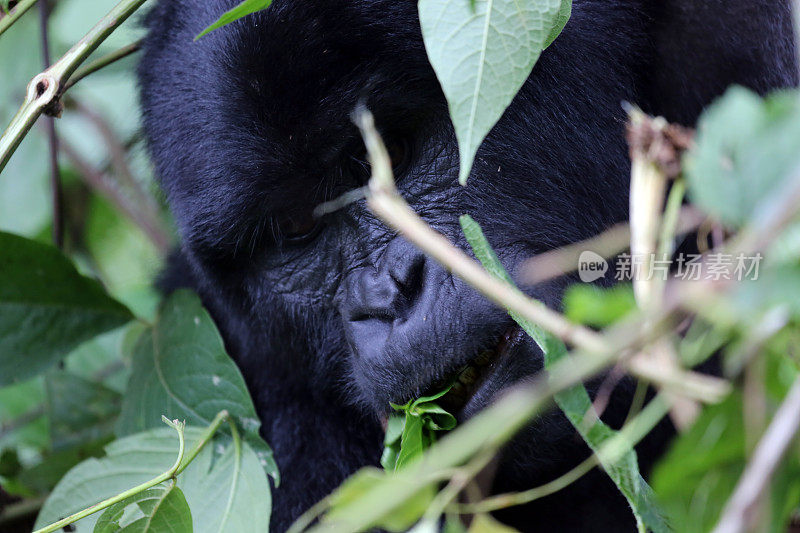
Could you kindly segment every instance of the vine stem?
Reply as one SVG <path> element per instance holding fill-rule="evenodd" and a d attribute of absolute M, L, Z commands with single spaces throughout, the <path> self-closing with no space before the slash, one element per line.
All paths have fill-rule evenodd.
<path fill-rule="evenodd" d="M 8 14 L 0 18 L 0 36 L 7 30 L 24 14 L 36 4 L 37 0 L 21 0 Z"/>
<path fill-rule="evenodd" d="M 101 57 L 96 60 L 91 62 L 84 67 L 76 71 L 75 73 L 64 86 L 63 91 L 67 91 L 83 79 L 88 76 L 110 65 L 135 53 L 140 50 L 142 43 L 141 39 Z"/>
<path fill-rule="evenodd" d="M 77 70 L 99 46 L 104 41 L 126 20 L 148 0 L 123 0 L 114 8 L 59 60 L 46 70 L 33 78 L 28 87 L 26 100 L 0 139 L 0 173 L 4 169 L 9 160 L 33 125 L 44 112 L 57 113 L 57 105 L 63 93 L 63 87 Z"/>
<path fill-rule="evenodd" d="M 120 502 L 128 498 L 171 479 L 174 479 L 177 474 L 183 460 L 185 448 L 185 434 L 184 436 L 185 423 L 177 420 L 170 421 L 166 417 L 162 417 L 165 423 L 177 431 L 179 440 L 179 447 L 178 456 L 175 462 L 171 468 L 162 474 L 153 479 L 72 515 L 64 519 L 38 530 L 33 533 L 51 533 Z"/>

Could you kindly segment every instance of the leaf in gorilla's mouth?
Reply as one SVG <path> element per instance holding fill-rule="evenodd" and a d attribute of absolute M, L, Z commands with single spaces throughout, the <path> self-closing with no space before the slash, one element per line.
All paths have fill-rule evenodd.
<path fill-rule="evenodd" d="M 502 337 L 494 349 L 481 351 L 473 360 L 446 383 L 438 382 L 431 387 L 432 393 L 410 401 L 403 405 L 392 404 L 393 410 L 403 414 L 391 416 L 385 423 L 386 433 L 381 463 L 386 470 L 397 470 L 417 458 L 436 441 L 437 433 L 452 430 L 457 424 L 454 414 L 461 411 L 491 373 L 496 369 L 498 360 L 524 337 L 524 333 L 518 326 L 508 330 Z"/>

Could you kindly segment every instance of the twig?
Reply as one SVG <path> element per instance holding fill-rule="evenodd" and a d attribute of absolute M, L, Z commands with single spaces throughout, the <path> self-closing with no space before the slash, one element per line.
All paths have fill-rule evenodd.
<path fill-rule="evenodd" d="M 0 426 L 0 441 L 13 432 L 23 427 L 44 415 L 45 409 L 43 405 L 41 405 L 1 425 Z"/>
<path fill-rule="evenodd" d="M 751 521 L 768 484 L 800 428 L 800 377 L 792 385 L 788 394 L 776 413 L 766 432 L 760 441 L 750 461 L 744 471 L 731 497 L 724 508 L 721 519 L 713 531 L 717 533 L 740 533 L 748 530 L 752 525 Z"/>
<path fill-rule="evenodd" d="M 101 57 L 75 72 L 75 73 L 64 86 L 64 92 L 71 88 L 84 78 L 106 67 L 137 52 L 141 48 L 142 40 L 139 40 L 106 55 Z"/>
<path fill-rule="evenodd" d="M 132 194 L 134 204 L 141 217 L 149 221 L 151 226 L 159 232 L 157 246 L 161 249 L 168 247 L 170 241 L 168 233 L 164 226 L 158 207 L 154 202 L 152 196 L 147 193 L 138 179 L 134 176 L 130 166 L 127 161 L 126 156 L 128 150 L 120 140 L 106 120 L 98 113 L 90 107 L 75 99 L 69 99 L 81 113 L 96 127 L 104 141 L 109 152 L 111 164 L 127 190 Z"/>
<path fill-rule="evenodd" d="M 158 249 L 163 253 L 169 249 L 170 239 L 166 233 L 148 214 L 141 212 L 137 206 L 128 200 L 122 192 L 110 183 L 106 176 L 88 163 L 65 138 L 60 144 L 61 151 L 65 154 L 88 185 L 113 204 L 128 218 L 138 226 Z"/>
<path fill-rule="evenodd" d="M 473 504 L 455 504 L 449 510 L 461 514 L 475 514 L 491 512 L 514 506 L 523 505 L 550 495 L 560 491 L 578 480 L 599 465 L 598 457 L 593 454 L 571 470 L 546 484 L 521 492 L 499 494 Z"/>
<path fill-rule="evenodd" d="M 7 30 L 25 13 L 35 4 L 37 0 L 22 0 L 6 15 L 0 17 L 0 36 Z"/>
<path fill-rule="evenodd" d="M 51 67 L 33 78 L 28 87 L 26 100 L 0 139 L 0 173 L 25 136 L 43 112 L 57 113 L 58 102 L 63 93 L 62 88 L 76 70 L 97 48 L 107 38 L 128 18 L 146 2 L 146 0 L 123 0 L 115 7 L 84 37 Z"/>
<path fill-rule="evenodd" d="M 27 499 L 8 505 L 0 513 L 0 526 L 20 521 L 26 518 L 35 516 L 41 508 L 46 500 L 46 497 L 41 497 L 37 498 Z"/>
<path fill-rule="evenodd" d="M 61 250 L 64 244 L 64 224 L 63 193 L 60 176 L 58 156 L 58 140 L 54 116 L 48 116 L 45 122 L 45 126 L 48 140 L 52 215 L 52 236 L 54 245 Z M 48 69 L 51 64 L 49 45 L 49 6 L 47 0 L 43 0 L 39 5 L 40 21 L 40 35 L 44 68 Z"/>

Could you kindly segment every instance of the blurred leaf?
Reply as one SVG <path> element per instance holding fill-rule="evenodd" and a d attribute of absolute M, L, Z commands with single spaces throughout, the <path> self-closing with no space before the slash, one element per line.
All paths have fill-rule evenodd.
<path fill-rule="evenodd" d="M 154 320 L 160 296 L 153 285 L 162 261 L 159 253 L 152 243 L 137 226 L 121 215 L 115 207 L 105 200 L 94 196 L 89 205 L 85 233 L 86 246 L 93 260 L 94 265 L 109 291 L 112 295 L 127 305 L 140 317 L 150 320 Z"/>
<path fill-rule="evenodd" d="M 55 248 L 28 240 L 11 234 L 0 232 L 0 386 L 31 377 L 51 366 L 79 344 L 100 334 L 120 326 L 129 321 L 133 316 L 125 307 L 108 296 L 97 281 L 79 275 L 74 266 Z"/>
<path fill-rule="evenodd" d="M 192 533 L 192 517 L 190 509 L 183 494 L 174 482 L 170 481 L 133 496 L 106 509 L 100 517 L 94 529 L 94 533 Z"/>
<path fill-rule="evenodd" d="M 448 102 L 459 146 L 461 160 L 460 183 L 465 184 L 478 148 L 485 137 L 497 122 L 529 76 L 542 51 L 559 26 L 563 28 L 565 11 L 562 0 L 532 0 L 521 3 L 515 0 L 476 0 L 473 7 L 465 0 L 420 0 L 418 6 L 422 31 L 429 59 L 436 73 Z"/>
<path fill-rule="evenodd" d="M 323 523 L 332 524 L 341 521 L 346 524 L 351 521 L 351 510 L 350 505 L 356 504 L 366 495 L 371 493 L 384 484 L 387 478 L 384 472 L 373 468 L 363 468 L 347 480 L 332 496 L 330 511 L 324 516 Z M 423 487 L 413 493 L 410 498 L 406 499 L 391 512 L 374 525 L 391 531 L 406 531 L 419 519 L 428 507 L 436 493 L 434 486 Z"/>
<path fill-rule="evenodd" d="M 636 304 L 631 284 L 621 284 L 607 289 L 591 284 L 575 284 L 568 288 L 563 299 L 563 304 L 567 318 L 574 322 L 595 327 L 606 327 L 617 322 L 636 309 Z"/>
<path fill-rule="evenodd" d="M 49 431 L 44 412 L 45 393 L 44 392 L 43 379 L 39 378 L 0 389 L 0 448 L 26 448 L 37 453 L 49 445 Z"/>
<path fill-rule="evenodd" d="M 110 442 L 111 438 L 105 438 L 99 441 L 87 442 L 67 450 L 45 454 L 39 462 L 21 472 L 17 479 L 20 485 L 36 494 L 43 495 L 49 493 L 66 473 L 79 463 L 91 457 L 101 457 L 104 452 L 103 448 Z"/>
<path fill-rule="evenodd" d="M 722 404 L 706 406 L 694 425 L 674 442 L 669 451 L 657 465 L 652 476 L 652 482 L 659 499 L 669 513 L 676 531 L 698 533 L 710 531 L 716 523 L 725 504 L 732 493 L 746 464 L 747 454 L 741 392 L 735 391 Z M 793 497 L 800 488 L 800 470 L 798 466 L 797 448 L 778 470 L 779 474 L 774 483 L 783 486 L 772 491 L 771 518 L 769 528 L 763 531 L 783 532 L 790 513 L 798 501 Z"/>
<path fill-rule="evenodd" d="M 91 442 L 112 435 L 115 421 L 120 411 L 121 399 L 120 394 L 105 387 L 101 384 L 89 381 L 62 371 L 50 371 L 45 378 L 47 397 L 46 411 L 48 415 L 53 451 L 61 451 L 85 442 Z"/>
<path fill-rule="evenodd" d="M 739 87 L 731 89 L 700 118 L 696 147 L 686 156 L 684 164 L 691 198 L 696 204 L 728 225 L 739 226 L 745 223 L 761 209 L 769 209 L 770 200 L 781 194 L 783 185 L 791 175 L 798 171 L 800 162 L 800 100 L 794 92 L 779 93 L 764 99 L 744 88 Z"/>
<path fill-rule="evenodd" d="M 254 452 L 245 442 L 238 449 L 230 438 L 223 437 L 206 447 L 178 478 L 178 483 L 192 511 L 193 530 L 197 533 L 214 532 L 238 533 L 242 531 L 265 531 L 268 527 L 270 508 L 269 483 Z M 177 455 L 178 443 L 173 430 L 164 428 L 152 430 L 115 441 L 106 448 L 106 456 L 100 459 L 89 459 L 70 471 L 59 483 L 46 502 L 37 519 L 36 528 L 41 527 L 149 480 L 166 471 L 174 462 Z M 185 431 L 187 449 L 191 449 L 204 432 L 204 428 L 187 427 Z M 91 532 L 98 518 L 96 514 L 75 523 L 77 533 Z M 224 447 L 220 454 L 215 449 Z"/>
<path fill-rule="evenodd" d="M 655 502 L 652 491 L 640 474 L 635 450 L 629 448 L 617 461 L 610 462 L 600 455 L 603 468 L 628 501 L 638 524 L 643 525 L 655 533 L 671 531 Z M 556 403 L 592 450 L 596 453 L 618 434 L 597 417 L 588 393 L 583 385 L 577 385 L 555 395 Z M 486 239 L 480 226 L 469 215 L 463 215 L 460 220 L 464 234 L 478 259 L 491 274 L 513 286 L 513 281 Z M 567 349 L 561 340 L 523 317 L 513 312 L 508 313 L 536 342 L 544 353 L 546 369 L 568 356 Z"/>
<path fill-rule="evenodd" d="M 259 435 L 260 422 L 239 369 L 225 351 L 222 339 L 211 318 L 203 308 L 199 298 L 189 291 L 177 291 L 165 301 L 156 324 L 142 334 L 134 350 L 130 383 L 123 399 L 122 412 L 117 428 L 118 436 L 128 435 L 160 425 L 162 413 L 170 419 L 185 419 L 188 424 L 198 426 L 208 425 L 220 411 L 227 410 L 244 432 L 245 438 L 256 452 L 265 471 L 278 481 L 278 471 L 270 448 Z"/>
<path fill-rule="evenodd" d="M 265 9 L 271 5 L 272 0 L 245 0 L 237 6 L 223 14 L 217 21 L 207 28 L 196 37 L 198 39 L 211 32 L 246 16 Z"/>
<path fill-rule="evenodd" d="M 384 440 L 384 448 L 381 459 L 381 465 L 385 470 L 392 471 L 396 468 L 401 446 L 401 438 L 405 423 L 405 416 L 398 416 L 394 415 L 389 417 Z"/>
<path fill-rule="evenodd" d="M 475 516 L 468 530 L 468 533 L 517 533 L 516 529 L 507 526 L 499 522 L 487 514 L 480 514 Z"/>

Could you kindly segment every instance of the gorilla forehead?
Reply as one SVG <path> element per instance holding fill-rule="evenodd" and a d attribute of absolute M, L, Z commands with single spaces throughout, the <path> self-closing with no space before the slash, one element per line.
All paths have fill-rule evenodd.
<path fill-rule="evenodd" d="M 349 115 L 360 99 L 376 110 L 383 122 L 401 126 L 425 112 L 438 88 L 426 62 L 413 2 L 370 1 L 366 2 L 333 1 L 317 2 L 275 1 L 269 10 L 248 17 L 193 43 L 194 36 L 221 12 L 237 4 L 236 0 L 197 1 L 162 2 L 151 14 L 149 23 L 152 27 L 140 73 L 148 128 L 155 161 L 171 203 L 177 206 L 178 222 L 187 241 L 200 247 L 225 248 L 238 245 L 267 212 L 297 201 L 334 174 L 343 152 L 360 142 Z M 176 110 L 174 95 L 179 93 L 184 103 Z M 159 118 L 158 126 L 151 126 L 155 116 Z M 187 142 L 176 147 L 177 138 Z"/>

